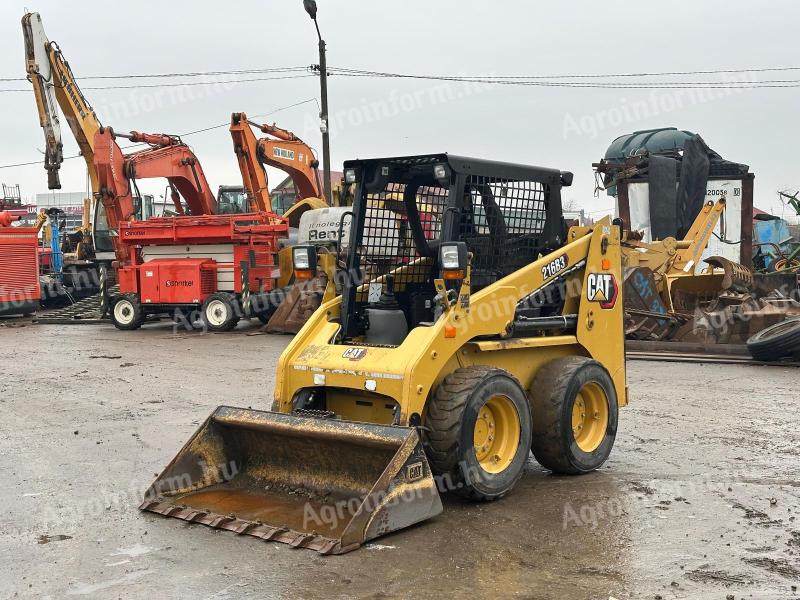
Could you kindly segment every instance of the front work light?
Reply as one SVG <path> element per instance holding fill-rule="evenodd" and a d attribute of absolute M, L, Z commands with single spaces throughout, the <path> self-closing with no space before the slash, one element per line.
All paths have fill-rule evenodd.
<path fill-rule="evenodd" d="M 462 242 L 450 242 L 440 245 L 440 266 L 443 279 L 464 279 L 466 275 L 468 257 L 468 253 L 466 243 Z"/>
<path fill-rule="evenodd" d="M 355 169 L 347 169 L 344 174 L 345 178 L 345 183 L 350 184 L 355 183 L 356 181 L 356 174 Z"/>
<path fill-rule="evenodd" d="M 303 246 L 297 245 L 292 250 L 292 256 L 295 275 L 296 279 L 311 279 L 316 275 L 317 263 L 316 249 L 312 246 Z"/>

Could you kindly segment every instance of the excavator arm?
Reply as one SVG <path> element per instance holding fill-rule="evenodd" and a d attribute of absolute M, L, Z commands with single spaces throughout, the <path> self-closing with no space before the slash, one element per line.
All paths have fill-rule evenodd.
<path fill-rule="evenodd" d="M 293 133 L 274 125 L 258 124 L 248 120 L 245 113 L 233 113 L 230 130 L 245 189 L 255 210 L 272 212 L 268 186 L 268 179 L 263 165 L 272 166 L 285 172 L 292 178 L 299 200 L 290 212 L 300 209 L 305 210 L 327 206 L 322 199 L 321 186 L 317 168 L 318 162 L 311 148 Z M 263 133 L 273 137 L 256 139 L 252 128 L 256 128 Z M 289 217 L 290 225 L 295 226 L 299 220 L 299 211 L 293 219 Z"/>
<path fill-rule="evenodd" d="M 135 183 L 136 179 L 166 178 L 172 191 L 172 199 L 179 214 L 185 214 L 179 197 L 184 199 L 191 215 L 216 215 L 216 201 L 199 162 L 192 150 L 177 137 L 163 134 L 146 134 L 134 131 L 129 134 L 116 133 L 110 128 L 101 128 L 96 133 L 94 143 L 94 167 L 98 177 L 99 195 L 107 214 L 109 227 L 113 230 L 118 230 L 119 224 L 131 219 L 136 212 L 135 199 Z M 115 141 L 117 136 L 126 138 L 135 143 L 148 143 L 150 148 L 126 155 Z M 115 251 L 119 261 L 127 260 L 126 250 L 119 242 L 118 237 L 114 237 Z"/>
<path fill-rule="evenodd" d="M 268 186 L 268 180 L 265 170 L 258 159 L 258 142 L 244 113 L 233 113 L 231 120 L 230 131 L 245 190 L 251 204 L 250 209 L 257 211 L 272 212 Z"/>
<path fill-rule="evenodd" d="M 60 189 L 59 170 L 64 157 L 58 108 L 60 108 L 76 140 L 86 163 L 93 192 L 98 192 L 97 175 L 94 169 L 94 144 L 95 134 L 102 126 L 93 109 L 82 93 L 67 62 L 57 44 L 48 40 L 39 13 L 26 13 L 22 20 L 28 78 L 32 83 L 41 125 L 45 134 L 45 168 L 48 173 L 48 189 Z"/>

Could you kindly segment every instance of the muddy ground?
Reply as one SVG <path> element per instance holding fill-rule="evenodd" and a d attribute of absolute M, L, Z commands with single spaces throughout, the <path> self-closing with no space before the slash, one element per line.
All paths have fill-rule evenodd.
<path fill-rule="evenodd" d="M 491 504 L 471 504 L 447 498 L 442 516 L 341 557 L 328 557 L 136 511 L 141 493 L 214 407 L 221 403 L 268 408 L 275 361 L 288 337 L 256 335 L 244 323 L 232 334 L 173 333 L 170 325 L 153 325 L 137 332 L 121 333 L 108 326 L 10 326 L 0 321 L 0 566 L 0 598 L 85 596 L 91 598 L 403 598 L 445 597 L 554 599 L 800 598 L 800 480 L 798 369 L 743 366 L 630 362 L 631 405 L 621 412 L 617 445 L 603 470 L 580 478 L 551 476 L 531 461 L 528 474 L 510 497 Z"/>

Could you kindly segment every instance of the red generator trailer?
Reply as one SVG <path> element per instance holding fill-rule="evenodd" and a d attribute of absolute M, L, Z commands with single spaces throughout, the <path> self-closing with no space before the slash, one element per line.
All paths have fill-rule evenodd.
<path fill-rule="evenodd" d="M 116 267 L 120 293 L 110 301 L 112 323 L 120 330 L 138 329 L 149 315 L 170 315 L 177 321 L 192 322 L 198 314 L 209 331 L 227 331 L 235 327 L 241 317 L 257 317 L 266 323 L 275 303 L 270 301 L 277 269 L 274 258 L 279 250 L 279 240 L 287 237 L 288 225 L 269 213 L 249 213 L 234 215 L 212 215 L 151 218 L 145 221 L 132 221 L 119 223 L 119 243 L 127 250 L 127 259 Z"/>
<path fill-rule="evenodd" d="M 37 228 L 11 227 L 12 216 L 8 212 L 0 214 L 0 315 L 26 315 L 36 311 L 41 297 L 41 291 L 39 279 L 38 233 Z"/>

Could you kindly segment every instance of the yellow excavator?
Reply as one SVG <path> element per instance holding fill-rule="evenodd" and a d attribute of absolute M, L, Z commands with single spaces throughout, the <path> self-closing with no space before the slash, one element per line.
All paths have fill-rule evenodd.
<path fill-rule="evenodd" d="M 79 88 L 69 65 L 57 44 L 48 40 L 39 13 L 26 13 L 22 20 L 27 76 L 32 84 L 40 123 L 45 135 L 45 166 L 48 176 L 48 189 L 61 189 L 59 170 L 63 161 L 63 147 L 59 111 L 59 107 L 76 140 L 86 165 L 92 194 L 98 193 L 98 181 L 94 163 L 94 137 L 101 124 L 94 110 Z M 93 258 L 95 253 L 93 229 L 89 219 L 91 199 L 87 198 L 84 202 L 84 212 L 82 226 L 69 237 L 75 240 L 69 249 L 72 260 L 83 261 Z"/>
<path fill-rule="evenodd" d="M 619 407 L 627 404 L 621 293 L 621 229 L 605 218 L 593 228 L 564 226 L 560 189 L 573 181 L 571 172 L 443 154 L 346 161 L 345 178 L 356 185 L 348 238 L 340 240 L 345 263 L 327 284 L 332 293 L 289 344 L 279 359 L 271 411 L 219 406 L 147 490 L 141 510 L 330 554 L 346 552 L 382 535 L 436 516 L 442 509 L 440 492 L 452 492 L 479 501 L 495 500 L 509 494 L 522 476 L 530 452 L 552 472 L 576 475 L 596 470 L 607 460 L 616 437 Z M 316 271 L 314 246 L 293 247 L 294 272 L 307 274 Z M 402 212 L 382 201 L 389 196 L 404 206 Z"/>

